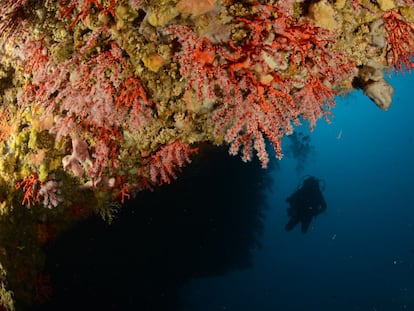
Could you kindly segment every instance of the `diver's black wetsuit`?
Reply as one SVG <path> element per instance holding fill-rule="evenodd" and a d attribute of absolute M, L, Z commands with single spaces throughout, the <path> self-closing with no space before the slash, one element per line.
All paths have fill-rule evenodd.
<path fill-rule="evenodd" d="M 301 225 L 301 232 L 306 233 L 313 218 L 328 208 L 319 186 L 319 180 L 313 177 L 308 177 L 303 183 L 302 187 L 295 191 L 291 196 L 285 200 L 291 205 L 287 210 L 288 214 L 291 218 L 285 227 L 286 231 L 291 231 L 300 221 Z"/>

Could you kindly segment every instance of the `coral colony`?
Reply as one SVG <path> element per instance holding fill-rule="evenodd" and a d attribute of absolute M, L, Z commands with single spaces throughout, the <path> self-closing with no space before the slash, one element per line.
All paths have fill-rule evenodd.
<path fill-rule="evenodd" d="M 36 270 L 43 257 L 43 248 L 72 223 L 94 212 L 111 222 L 119 205 L 144 190 L 171 183 L 200 149 L 201 144 L 228 145 L 230 154 L 239 155 L 246 162 L 257 156 L 265 169 L 269 161 L 268 148 L 272 145 L 278 158 L 283 158 L 283 136 L 293 133 L 297 124 L 306 123 L 312 130 L 320 117 L 329 122 L 336 96 L 360 89 L 381 109 L 388 110 L 394 92 L 392 87 L 384 78 L 384 72 L 409 72 L 414 69 L 414 0 L 345 1 L 207 0 L 1 0 L 0 5 L 0 219 L 0 300 L 2 309 L 13 310 L 16 304 L 27 305 L 47 299 L 50 294 L 50 280 Z M 20 252 L 16 250 L 16 238 L 12 242 L 10 236 L 19 220 L 26 226 L 26 235 L 19 237 Z M 30 284 L 23 289 L 17 285 L 21 283 Z"/>

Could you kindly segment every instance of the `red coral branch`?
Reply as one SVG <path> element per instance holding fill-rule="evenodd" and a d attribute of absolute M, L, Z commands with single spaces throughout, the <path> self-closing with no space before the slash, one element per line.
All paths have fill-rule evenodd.
<path fill-rule="evenodd" d="M 414 26 L 408 22 L 404 21 L 400 15 L 394 11 L 389 11 L 384 14 L 384 24 L 387 35 L 387 43 L 388 43 L 386 55 L 389 66 L 398 72 L 404 73 L 405 70 L 409 72 L 414 69 Z"/>
<path fill-rule="evenodd" d="M 0 5 L 0 39 L 5 40 L 14 36 L 20 31 L 24 30 L 24 9 L 27 4 L 27 0 L 3 0 Z M 4 42 L 0 41 L 0 46 L 2 46 Z"/>
<path fill-rule="evenodd" d="M 171 34 L 178 38 L 179 41 L 182 46 L 181 52 L 177 54 L 176 58 L 180 63 L 180 74 L 188 79 L 186 90 L 192 88 L 196 90 L 199 99 L 207 98 L 211 99 L 214 98 L 214 83 L 211 82 L 217 74 L 218 69 L 214 62 L 219 48 L 215 46 L 206 38 L 203 39 L 199 37 L 188 27 L 184 26 L 172 25 L 165 30 L 166 34 Z"/>
<path fill-rule="evenodd" d="M 152 112 L 150 108 L 153 104 L 147 97 L 144 89 L 138 80 L 138 79 L 133 76 L 129 76 L 121 85 L 119 94 L 116 99 L 116 107 L 117 111 L 124 111 L 123 113 L 129 117 L 129 124 L 131 129 L 138 129 L 142 127 L 152 116 Z"/>
<path fill-rule="evenodd" d="M 84 0 L 80 2 L 79 0 L 60 0 L 59 5 L 62 9 L 60 16 L 61 18 L 65 18 L 70 15 L 77 9 L 72 21 L 67 28 L 70 30 L 75 26 L 79 20 L 85 20 L 89 14 L 92 6 L 96 7 L 99 10 L 104 14 L 110 14 L 115 18 L 115 10 L 116 0 L 111 0 L 109 5 L 106 9 L 98 0 Z"/>
<path fill-rule="evenodd" d="M 223 106 L 215 111 L 213 121 L 216 124 L 215 129 L 215 134 L 225 131 L 225 140 L 230 143 L 230 154 L 234 155 L 238 153 L 242 146 L 242 160 L 249 161 L 252 157 L 252 147 L 256 150 L 263 167 L 267 167 L 269 161 L 265 146 L 264 134 L 269 138 L 273 145 L 278 157 L 282 158 L 281 147 L 281 142 L 284 134 L 293 132 L 292 121 L 298 123 L 297 115 L 298 111 L 294 112 L 295 108 L 293 105 L 292 99 L 288 92 L 267 87 L 259 82 L 252 74 L 246 73 L 239 77 L 238 87 L 235 91 L 234 103 Z"/>
<path fill-rule="evenodd" d="M 29 208 L 35 204 L 40 202 L 40 197 L 39 190 L 40 182 L 36 173 L 32 173 L 32 174 L 16 184 L 15 189 L 16 187 L 16 190 L 22 189 L 24 193 L 23 199 L 22 201 L 22 205 L 29 207 Z"/>
<path fill-rule="evenodd" d="M 177 178 L 176 171 L 180 170 L 187 163 L 191 163 L 190 155 L 196 154 L 198 152 L 198 148 L 193 148 L 188 144 L 177 141 L 173 142 L 161 147 L 157 152 L 148 158 L 143 160 L 139 175 L 150 180 L 153 185 L 169 184 L 173 180 Z"/>
<path fill-rule="evenodd" d="M 104 128 L 96 129 L 92 128 L 87 131 L 93 133 L 99 133 L 96 137 L 96 144 L 94 149 L 92 153 L 92 156 L 94 159 L 92 167 L 88 172 L 89 176 L 95 179 L 99 180 L 103 173 L 106 168 L 110 168 L 109 169 L 111 173 L 114 168 L 118 167 L 118 142 L 121 138 L 121 134 L 116 127 L 110 128 Z"/>
<path fill-rule="evenodd" d="M 130 192 L 128 183 L 123 182 L 119 176 L 118 175 L 117 179 L 120 184 L 119 186 L 120 190 L 113 198 L 115 200 L 119 198 L 120 198 L 121 204 L 124 204 L 126 199 L 128 200 L 131 198 L 131 194 Z"/>
<path fill-rule="evenodd" d="M 332 114 L 328 111 L 335 106 L 335 92 L 329 87 L 323 84 L 321 80 L 311 75 L 306 81 L 303 87 L 294 94 L 294 99 L 296 103 L 300 106 L 300 110 L 303 118 L 309 121 L 310 127 L 312 131 L 315 126 L 317 120 L 323 116 L 328 123 L 329 121 L 328 116 Z"/>

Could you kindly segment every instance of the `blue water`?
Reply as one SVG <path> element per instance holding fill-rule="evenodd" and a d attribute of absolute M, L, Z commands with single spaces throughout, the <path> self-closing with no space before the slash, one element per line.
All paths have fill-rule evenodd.
<path fill-rule="evenodd" d="M 398 75 L 389 79 L 396 91 L 391 108 L 386 112 L 380 110 L 360 92 L 355 92 L 343 98 L 339 98 L 330 125 L 322 120 L 310 135 L 312 144 L 314 148 L 303 168 L 303 172 L 297 172 L 295 159 L 287 157 L 281 160 L 279 168 L 272 169 L 271 176 L 274 182 L 266 198 L 270 208 L 265 211 L 263 234 L 261 238 L 262 247 L 253 251 L 253 268 L 234 271 L 223 276 L 202 278 L 190 281 L 185 287 L 183 298 L 183 310 L 211 311 L 216 310 L 279 310 L 283 311 L 324 310 L 348 311 L 355 310 L 414 310 L 414 92 L 414 75 Z M 287 221 L 285 198 L 293 192 L 304 174 L 311 174 L 325 181 L 324 195 L 328 205 L 327 211 L 314 220 L 308 233 L 303 235 L 298 228 L 288 233 L 284 231 L 284 225 Z M 306 127 L 297 130 L 306 131 Z"/>
<path fill-rule="evenodd" d="M 307 152 L 303 157 L 294 157 L 288 137 L 284 146 L 286 157 L 279 161 L 274 158 L 268 171 L 261 169 L 258 161 L 245 164 L 237 157 L 230 157 L 225 148 L 220 150 L 201 147 L 200 154 L 173 184 L 139 195 L 125 205 L 110 227 L 97 217 L 89 219 L 60 237 L 48 254 L 45 273 L 51 276 L 54 293 L 51 301 L 37 306 L 32 310 L 98 310 L 183 311 L 305 311 L 385 311 L 414 310 L 414 134 L 413 75 L 400 75 L 390 79 L 396 91 L 393 104 L 388 112 L 381 111 L 359 91 L 339 99 L 330 124 L 322 120 L 311 134 L 305 125 L 296 131 L 309 136 Z M 325 213 L 317 217 L 306 234 L 302 234 L 299 227 L 286 233 L 284 227 L 288 220 L 286 198 L 293 193 L 306 174 L 314 175 L 323 181 L 324 194 L 328 207 Z"/>

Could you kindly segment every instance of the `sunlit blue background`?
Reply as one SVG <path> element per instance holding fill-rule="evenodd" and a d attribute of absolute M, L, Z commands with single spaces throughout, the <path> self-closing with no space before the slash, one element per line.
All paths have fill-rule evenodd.
<path fill-rule="evenodd" d="M 184 288 L 182 296 L 183 310 L 211 311 L 216 310 L 279 310 L 283 311 L 324 310 L 348 311 L 355 310 L 414 310 L 414 121 L 414 75 L 400 75 L 388 79 L 395 88 L 393 103 L 388 112 L 381 111 L 360 91 L 338 99 L 331 125 L 322 120 L 311 134 L 311 142 L 315 149 L 306 162 L 302 172 L 297 172 L 295 159 L 285 157 L 280 163 L 280 167 L 271 172 L 274 184 L 267 198 L 270 208 L 265 212 L 264 231 L 260 239 L 262 247 L 253 252 L 253 268 L 234 271 L 223 276 L 193 279 Z M 283 230 L 287 219 L 285 198 L 294 191 L 302 176 L 307 174 L 313 175 L 325 181 L 324 193 L 328 206 L 327 211 L 314 220 L 308 233 L 303 235 L 298 228 L 288 233 Z M 298 130 L 306 131 L 306 126 Z"/>

